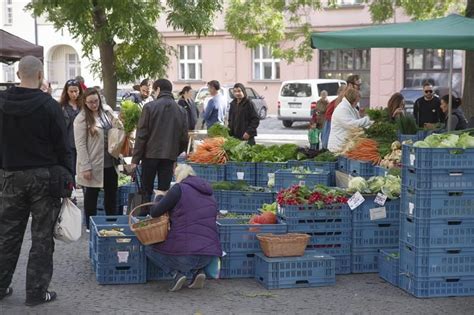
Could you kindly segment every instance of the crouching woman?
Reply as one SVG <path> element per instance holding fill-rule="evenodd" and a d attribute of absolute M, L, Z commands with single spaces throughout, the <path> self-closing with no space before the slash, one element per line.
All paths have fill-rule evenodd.
<path fill-rule="evenodd" d="M 187 281 L 186 275 L 193 274 L 187 288 L 203 288 L 206 277 L 204 270 L 216 257 L 223 256 L 216 225 L 216 219 L 218 212 L 217 204 L 213 194 L 212 188 L 208 182 L 196 176 L 192 168 L 188 165 L 180 164 L 175 170 L 176 183 L 161 199 L 159 195 L 150 211 L 151 217 L 158 217 L 168 211 L 170 219 L 170 228 L 167 238 L 164 242 L 148 246 L 145 252 L 151 261 L 165 272 L 174 277 L 169 290 L 173 292 L 181 289 Z"/>

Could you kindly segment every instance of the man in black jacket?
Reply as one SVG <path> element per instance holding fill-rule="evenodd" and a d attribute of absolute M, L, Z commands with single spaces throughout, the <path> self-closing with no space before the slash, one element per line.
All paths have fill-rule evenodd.
<path fill-rule="evenodd" d="M 171 82 L 165 79 L 159 79 L 153 83 L 153 89 L 158 96 L 156 100 L 145 104 L 138 125 L 134 150 L 132 161 L 132 168 L 141 162 L 142 164 L 142 179 L 145 192 L 150 196 L 152 195 L 155 176 L 158 175 L 158 190 L 166 191 L 170 188 L 170 184 L 173 176 L 173 166 L 176 161 L 179 154 L 186 150 L 188 139 L 187 115 L 186 111 L 175 102 L 172 92 L 172 86 Z"/>
<path fill-rule="evenodd" d="M 414 104 L 413 113 L 417 123 L 420 128 L 431 125 L 432 124 L 436 124 L 444 121 L 444 115 L 441 109 L 441 104 L 440 100 L 434 93 L 433 87 L 431 83 L 425 82 L 423 85 L 423 91 L 424 95 L 416 100 Z"/>
<path fill-rule="evenodd" d="M 56 298 L 56 293 L 48 290 L 53 270 L 53 253 L 54 249 L 53 228 L 60 210 L 60 198 L 52 197 L 50 189 L 50 167 L 60 165 L 71 171 L 71 153 L 67 144 L 66 127 L 59 104 L 48 94 L 39 89 L 43 79 L 43 66 L 40 60 L 30 55 L 20 59 L 18 74 L 21 82 L 19 86 L 0 93 L 0 167 L 3 171 L 3 184 L 0 205 L 0 300 L 12 294 L 11 281 L 19 256 L 23 238 L 30 214 L 32 215 L 31 232 L 32 243 L 27 268 L 26 293 L 26 305 L 31 306 L 51 301 Z"/>
<path fill-rule="evenodd" d="M 228 124 L 230 131 L 230 135 L 241 140 L 245 140 L 251 145 L 255 145 L 255 137 L 257 134 L 257 130 L 260 120 L 253 103 L 250 99 L 248 99 L 244 85 L 240 83 L 236 83 L 233 88 L 234 99 L 230 104 Z"/>

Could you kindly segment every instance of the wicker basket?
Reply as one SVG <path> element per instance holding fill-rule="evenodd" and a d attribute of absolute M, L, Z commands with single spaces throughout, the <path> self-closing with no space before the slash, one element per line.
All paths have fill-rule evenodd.
<path fill-rule="evenodd" d="M 275 235 L 270 233 L 271 234 L 258 234 L 257 237 L 260 242 L 260 246 L 265 256 L 270 257 L 282 257 L 299 256 L 303 256 L 308 242 L 310 238 L 310 236 L 306 234 L 294 233 L 283 234 L 279 235 Z"/>
<path fill-rule="evenodd" d="M 165 214 L 157 218 L 153 218 L 134 223 L 132 225 L 131 219 L 136 210 L 142 207 L 149 206 L 153 205 L 153 203 L 146 203 L 137 206 L 130 212 L 129 217 L 129 225 L 132 232 L 134 232 L 140 242 L 144 245 L 149 245 L 165 241 L 168 234 L 169 226 L 169 218 L 167 214 Z M 147 225 L 143 225 L 144 222 Z"/>

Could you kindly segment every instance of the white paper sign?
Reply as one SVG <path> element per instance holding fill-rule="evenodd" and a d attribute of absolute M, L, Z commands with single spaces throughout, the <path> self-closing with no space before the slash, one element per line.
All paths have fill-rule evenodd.
<path fill-rule="evenodd" d="M 237 176 L 238 180 L 243 180 L 244 178 L 245 173 L 243 172 L 237 172 Z"/>
<path fill-rule="evenodd" d="M 299 182 L 299 186 L 305 186 L 305 181 L 304 180 L 300 180 Z"/>
<path fill-rule="evenodd" d="M 128 263 L 129 252 L 127 251 L 118 251 L 117 254 L 118 259 L 118 263 Z"/>
<path fill-rule="evenodd" d="M 386 208 L 384 207 L 380 207 L 378 208 L 374 208 L 369 210 L 370 216 L 370 220 L 376 220 L 383 219 L 387 217 L 386 214 Z"/>
<path fill-rule="evenodd" d="M 375 198 L 374 203 L 375 203 L 381 206 L 384 206 L 386 202 L 387 198 L 387 196 L 381 193 L 378 193 Z"/>
<path fill-rule="evenodd" d="M 409 210 L 408 208 L 409 212 L 408 210 L 409 215 L 413 215 L 415 206 L 413 203 L 409 202 Z"/>
<path fill-rule="evenodd" d="M 352 211 L 353 210 L 363 203 L 365 201 L 364 197 L 359 193 L 361 192 L 356 192 L 347 202 L 347 203 Z"/>
<path fill-rule="evenodd" d="M 410 154 L 409 159 L 410 157 L 410 165 L 414 166 L 415 160 L 415 155 L 414 154 Z"/>

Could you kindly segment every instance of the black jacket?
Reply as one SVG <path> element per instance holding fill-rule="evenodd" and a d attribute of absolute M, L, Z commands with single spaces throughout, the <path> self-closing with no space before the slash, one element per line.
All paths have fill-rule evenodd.
<path fill-rule="evenodd" d="M 247 98 L 244 98 L 239 105 L 235 98 L 230 104 L 228 126 L 230 130 L 230 135 L 236 138 L 243 140 L 243 136 L 246 131 L 249 134 L 251 139 L 257 135 L 257 129 L 259 125 L 260 120 L 254 106 L 253 102 Z"/>
<path fill-rule="evenodd" d="M 199 113 L 199 112 L 193 100 L 187 101 L 185 99 L 181 98 L 178 102 L 178 106 L 179 105 L 185 109 L 187 113 L 188 123 L 188 129 L 190 130 L 194 130 L 198 119 Z"/>
<path fill-rule="evenodd" d="M 67 143 L 67 135 L 63 112 L 59 104 L 48 94 L 43 92 L 39 89 L 34 89 L 14 87 L 0 94 L 0 168 L 7 170 L 20 170 L 57 165 L 61 165 L 72 171 L 72 161 L 70 147 Z"/>
<path fill-rule="evenodd" d="M 137 164 L 145 158 L 176 160 L 178 155 L 186 150 L 188 139 L 187 115 L 185 110 L 176 103 L 171 92 L 162 91 L 156 100 L 144 105 L 138 125 L 132 162 Z"/>
<path fill-rule="evenodd" d="M 438 123 L 444 121 L 445 117 L 440 107 L 440 99 L 436 96 L 432 98 L 432 99 L 428 101 L 422 96 L 415 101 L 413 110 L 413 114 L 417 122 L 419 127 L 424 127 L 424 123 Z"/>

